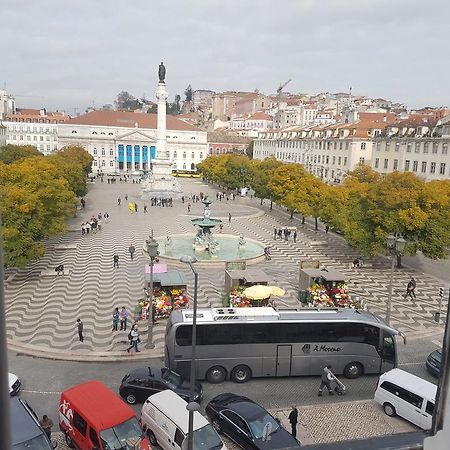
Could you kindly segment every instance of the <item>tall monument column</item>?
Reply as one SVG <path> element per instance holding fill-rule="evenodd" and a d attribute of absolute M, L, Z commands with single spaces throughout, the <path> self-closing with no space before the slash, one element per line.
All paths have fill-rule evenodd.
<path fill-rule="evenodd" d="M 181 186 L 172 174 L 172 164 L 166 146 L 166 102 L 168 95 L 166 90 L 165 79 L 166 70 L 162 62 L 158 71 L 159 80 L 156 93 L 157 101 L 156 153 L 155 158 L 152 162 L 152 168 L 151 173 L 143 183 L 141 196 L 143 199 L 156 198 L 163 198 L 170 199 L 180 198 L 182 194 Z"/>
<path fill-rule="evenodd" d="M 156 159 L 166 158 L 168 156 L 166 150 L 166 103 L 168 95 L 164 81 L 159 81 L 156 94 L 157 102 L 157 132 L 156 155 Z"/>

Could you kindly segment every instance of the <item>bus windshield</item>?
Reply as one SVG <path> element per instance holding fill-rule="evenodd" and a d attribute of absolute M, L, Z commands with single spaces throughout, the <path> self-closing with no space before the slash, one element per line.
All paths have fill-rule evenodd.
<path fill-rule="evenodd" d="M 138 446 L 142 440 L 142 431 L 136 418 L 134 417 L 114 427 L 101 431 L 100 436 L 104 450 L 129 450 L 142 447 Z"/>

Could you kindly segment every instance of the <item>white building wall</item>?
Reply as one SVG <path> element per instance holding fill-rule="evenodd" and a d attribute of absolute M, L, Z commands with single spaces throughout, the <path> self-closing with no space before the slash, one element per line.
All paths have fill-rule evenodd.
<path fill-rule="evenodd" d="M 3 122 L 7 129 L 6 134 L 7 143 L 17 145 L 33 145 L 37 147 L 39 151 L 45 154 L 49 154 L 57 150 L 58 146 L 58 124 L 48 123 L 16 122 L 15 121 L 9 122 Z"/>

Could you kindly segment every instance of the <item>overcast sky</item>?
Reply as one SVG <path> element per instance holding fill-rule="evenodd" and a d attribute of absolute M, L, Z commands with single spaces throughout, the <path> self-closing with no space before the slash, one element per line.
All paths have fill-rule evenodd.
<path fill-rule="evenodd" d="M 343 92 L 352 86 L 354 94 L 385 98 L 404 103 L 411 107 L 450 105 L 450 0 L 86 0 L 26 0 L 22 1 L 0 0 L 0 86 L 15 95 L 18 107 L 46 107 L 50 109 L 66 109 L 71 115 L 76 107 L 80 113 L 88 106 L 112 103 L 121 89 L 154 100 L 159 62 L 164 60 L 167 70 L 166 82 L 171 100 L 177 92 L 182 95 L 188 83 L 195 89 L 260 91 L 273 94 L 281 82 L 292 79 L 286 90 L 293 93 Z"/>

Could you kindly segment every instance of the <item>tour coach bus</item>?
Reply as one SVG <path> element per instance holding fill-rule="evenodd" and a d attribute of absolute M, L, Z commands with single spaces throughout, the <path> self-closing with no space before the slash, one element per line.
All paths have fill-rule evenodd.
<path fill-rule="evenodd" d="M 343 374 L 349 378 L 355 378 L 363 374 L 383 373 L 396 367 L 397 360 L 395 336 L 400 334 L 379 317 L 367 311 L 340 308 L 332 309 L 303 308 L 296 310 L 278 310 L 269 307 L 225 308 L 197 309 L 196 372 L 197 379 L 205 379 L 212 383 L 219 383 L 228 378 L 241 384 L 253 377 L 278 377 L 308 375 L 319 375 L 326 364 L 332 364 L 334 373 Z M 172 312 L 167 324 L 165 355 L 166 365 L 176 372 L 189 376 L 191 356 L 192 310 L 180 310 Z"/>

